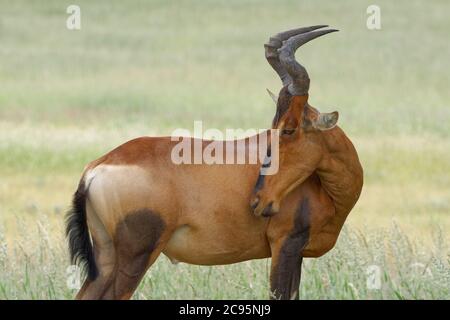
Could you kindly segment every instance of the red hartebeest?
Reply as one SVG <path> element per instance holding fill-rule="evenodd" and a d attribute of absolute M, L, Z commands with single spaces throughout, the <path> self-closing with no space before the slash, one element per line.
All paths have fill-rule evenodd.
<path fill-rule="evenodd" d="M 322 114 L 307 104 L 307 77 L 305 69 L 295 61 L 294 52 L 298 46 L 333 30 L 313 31 L 324 26 L 297 29 L 278 34 L 266 46 L 266 57 L 280 76 L 284 85 L 277 102 L 277 111 L 272 127 L 281 129 L 280 148 L 280 171 L 272 176 L 259 175 L 261 163 L 235 165 L 219 164 L 177 165 L 172 162 L 171 152 L 176 144 L 168 137 L 144 137 L 129 141 L 86 166 L 73 200 L 73 209 L 68 213 L 67 232 L 72 260 L 87 264 L 88 276 L 77 296 L 78 299 L 126 299 L 130 298 L 146 271 L 162 252 L 172 260 L 201 265 L 229 264 L 252 259 L 272 257 L 271 284 L 271 297 L 279 299 L 297 298 L 302 257 L 319 257 L 333 247 L 346 216 L 358 198 L 362 185 L 362 172 L 355 149 L 339 128 L 335 127 L 337 116 L 333 114 Z M 247 153 L 262 136 L 258 134 L 258 139 L 242 139 Z M 195 141 L 205 147 L 210 141 Z"/>

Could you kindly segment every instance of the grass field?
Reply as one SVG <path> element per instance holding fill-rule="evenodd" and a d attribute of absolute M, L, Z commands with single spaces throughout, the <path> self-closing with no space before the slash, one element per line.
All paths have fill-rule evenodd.
<path fill-rule="evenodd" d="M 374 1 L 237 1 L 165 1 L 161 0 L 139 1 L 49 1 L 0 1 L 0 299 L 61 299 L 73 297 L 74 291 L 66 287 L 68 259 L 63 234 L 63 219 L 84 165 L 126 140 L 143 135 L 168 135 L 178 127 L 193 129 L 193 120 L 203 120 L 204 126 L 214 128 L 267 128 L 274 114 L 274 106 L 265 91 L 266 86 L 276 92 L 280 87 L 279 80 L 264 58 L 262 44 L 274 33 L 292 27 L 325 23 L 342 30 L 305 46 L 298 55 L 309 71 L 311 78 L 310 103 L 322 111 L 340 110 L 340 125 L 355 143 L 365 170 L 365 184 L 361 198 L 349 218 L 346 228 L 335 249 L 323 258 L 306 261 L 300 297 L 314 299 L 438 298 L 450 300 L 450 115 L 449 66 L 450 46 L 448 39 L 450 2 L 444 0 L 420 1 L 375 1 L 381 8 L 382 30 L 371 31 L 366 28 L 366 8 Z M 184 265 L 173 266 L 163 257 L 150 270 L 134 298 L 268 298 L 268 261 L 264 260 L 213 268 Z M 66 7 L 74 2 L 81 7 L 82 30 L 66 30 Z M 368 290 L 366 270 L 374 264 L 381 269 L 382 289 Z"/>

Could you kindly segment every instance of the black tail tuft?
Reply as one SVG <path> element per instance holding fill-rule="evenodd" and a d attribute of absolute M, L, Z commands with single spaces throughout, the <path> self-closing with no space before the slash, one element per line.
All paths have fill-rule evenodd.
<path fill-rule="evenodd" d="M 68 212 L 66 218 L 66 235 L 68 240 L 70 255 L 72 263 L 77 264 L 87 269 L 87 273 L 88 279 L 93 280 L 97 277 L 98 271 L 95 262 L 92 245 L 87 223 L 86 210 L 86 192 L 84 180 L 82 179 L 79 184 L 78 188 L 74 195 L 72 203 L 72 207 Z"/>

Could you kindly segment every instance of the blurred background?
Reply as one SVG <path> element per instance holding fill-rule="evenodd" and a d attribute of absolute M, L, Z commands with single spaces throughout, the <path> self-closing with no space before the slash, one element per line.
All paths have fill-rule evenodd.
<path fill-rule="evenodd" d="M 443 0 L 421 1 L 354 0 L 344 1 L 282 1 L 254 0 L 194 1 L 134 0 L 130 1 L 0 0 L 0 298 L 70 299 L 76 291 L 67 286 L 69 264 L 63 232 L 64 216 L 85 164 L 131 138 L 146 135 L 170 135 L 175 128 L 193 129 L 193 120 L 202 120 L 204 128 L 268 128 L 276 109 L 264 89 L 279 92 L 280 80 L 265 60 L 263 45 L 271 35 L 290 28 L 326 23 L 341 31 L 303 46 L 297 56 L 307 68 L 311 77 L 310 104 L 325 112 L 336 110 L 340 112 L 339 124 L 356 145 L 365 171 L 365 185 L 360 199 L 348 219 L 347 225 L 335 249 L 322 258 L 308 261 L 304 268 L 301 298 L 400 298 L 450 298 L 449 240 L 450 220 L 450 116 L 449 66 L 450 46 L 448 39 L 450 2 Z M 230 266 L 208 267 L 170 265 L 166 258 L 160 258 L 144 280 L 134 298 L 257 298 L 268 298 L 268 260 L 253 261 Z M 81 7 L 81 30 L 68 30 L 66 9 L 71 3 Z M 368 5 L 377 4 L 381 10 L 381 30 L 369 30 L 366 25 Z"/>

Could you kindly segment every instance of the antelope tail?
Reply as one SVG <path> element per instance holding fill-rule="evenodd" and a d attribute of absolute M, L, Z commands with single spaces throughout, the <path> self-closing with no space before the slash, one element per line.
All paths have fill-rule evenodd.
<path fill-rule="evenodd" d="M 87 223 L 86 206 L 87 191 L 85 187 L 84 178 L 82 178 L 78 186 L 78 188 L 73 197 L 71 209 L 67 212 L 66 221 L 66 236 L 68 240 L 69 249 L 71 261 L 73 264 L 77 264 L 84 268 L 87 272 L 87 276 L 89 280 L 93 280 L 97 277 L 98 271 L 95 261 L 93 252 L 93 248 Z"/>

